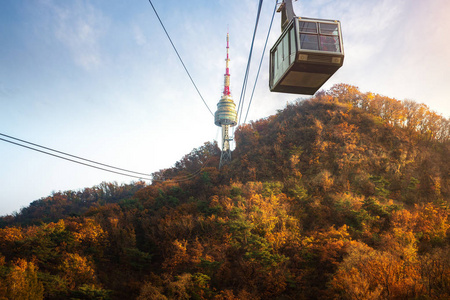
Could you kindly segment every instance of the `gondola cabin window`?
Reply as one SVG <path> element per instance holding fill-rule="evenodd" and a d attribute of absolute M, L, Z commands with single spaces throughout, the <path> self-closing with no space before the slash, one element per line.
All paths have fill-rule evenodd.
<path fill-rule="evenodd" d="M 340 45 L 338 33 L 338 25 L 336 24 L 322 23 L 299 21 L 300 41 L 300 45 L 301 49 L 308 50 L 326 51 L 335 52 L 340 52 Z"/>
<path fill-rule="evenodd" d="M 272 56 L 273 62 L 272 60 L 273 65 L 272 70 L 272 75 L 275 80 L 278 80 L 284 73 L 288 68 L 294 61 L 296 56 L 296 41 L 294 32 L 293 27 L 285 33 L 278 46 Z"/>

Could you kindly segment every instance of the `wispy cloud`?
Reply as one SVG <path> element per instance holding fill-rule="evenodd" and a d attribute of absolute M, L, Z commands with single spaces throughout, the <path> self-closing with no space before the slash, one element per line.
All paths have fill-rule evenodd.
<path fill-rule="evenodd" d="M 87 70 L 96 69 L 102 62 L 101 49 L 99 41 L 104 34 L 109 24 L 107 18 L 88 1 L 62 2 L 58 2 L 49 0 L 43 2 L 52 12 L 54 19 L 54 34 L 59 41 L 68 48 L 76 64 Z"/>
<path fill-rule="evenodd" d="M 132 31 L 133 29 L 133 35 L 134 39 L 137 44 L 137 45 L 142 46 L 147 45 L 148 42 L 146 37 L 143 32 L 142 28 L 138 25 L 137 24 L 133 24 Z"/>

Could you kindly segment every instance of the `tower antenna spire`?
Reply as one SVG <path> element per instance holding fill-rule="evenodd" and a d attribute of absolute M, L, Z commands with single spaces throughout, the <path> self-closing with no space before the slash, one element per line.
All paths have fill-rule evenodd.
<path fill-rule="evenodd" d="M 226 71 L 224 77 L 224 88 L 222 96 L 217 106 L 217 110 L 215 114 L 215 125 L 222 127 L 222 148 L 219 169 L 225 164 L 231 162 L 231 154 L 230 143 L 233 139 L 229 136 L 229 128 L 235 126 L 237 123 L 237 116 L 236 105 L 232 99 L 230 90 L 229 53 L 229 33 L 227 29 L 227 33 L 226 62 Z"/>
<path fill-rule="evenodd" d="M 229 64 L 229 60 L 230 62 L 229 55 L 229 33 L 227 33 L 227 44 L 226 51 L 227 49 L 226 57 L 225 62 L 226 60 L 226 72 L 224 76 L 224 88 L 223 95 L 231 96 L 230 87 L 230 81 Z"/>

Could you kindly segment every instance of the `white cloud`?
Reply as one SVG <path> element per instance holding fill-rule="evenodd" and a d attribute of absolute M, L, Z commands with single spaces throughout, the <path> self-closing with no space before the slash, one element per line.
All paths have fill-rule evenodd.
<path fill-rule="evenodd" d="M 102 63 L 101 49 L 99 40 L 104 34 L 107 29 L 109 22 L 107 18 L 88 1 L 62 2 L 45 1 L 45 5 L 49 8 L 53 15 L 54 19 L 54 32 L 55 36 L 70 52 L 76 64 L 80 65 L 83 69 L 89 70 L 97 68 Z"/>
<path fill-rule="evenodd" d="M 147 39 L 144 34 L 140 26 L 136 24 L 133 24 L 132 28 L 135 41 L 139 46 L 144 46 L 148 44 Z"/>

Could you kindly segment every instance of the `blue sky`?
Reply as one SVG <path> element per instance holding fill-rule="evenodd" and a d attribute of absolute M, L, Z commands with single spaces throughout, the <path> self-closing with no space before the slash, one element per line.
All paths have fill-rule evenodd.
<path fill-rule="evenodd" d="M 219 138 L 219 130 L 180 64 L 148 1 L 107 1 L 5 0 L 0 3 L 0 132 L 32 142 L 100 162 L 145 173 L 151 173 L 171 166 L 194 148 Z M 325 90 L 340 82 L 358 86 L 364 92 L 370 91 L 399 99 L 411 99 L 427 105 L 443 116 L 450 117 L 448 90 L 450 75 L 450 21 L 448 15 L 450 4 L 447 0 L 359 0 L 304 0 L 294 2 L 295 13 L 299 16 L 341 20 L 343 30 L 345 57 L 344 66 L 324 85 Z M 231 89 L 236 103 L 240 95 L 258 4 L 257 0 L 194 0 L 188 1 L 152 0 L 181 56 L 209 107 L 214 112 L 222 91 L 227 27 L 230 34 L 230 55 Z M 54 191 L 75 190 L 96 185 L 104 181 L 130 182 L 134 179 L 89 168 L 25 149 L 0 141 L 0 215 L 9 214 Z M 248 120 L 254 120 L 269 116 L 296 99 L 297 95 L 269 93 L 268 84 L 268 56 L 266 54 Z M 264 1 L 254 54 L 248 89 L 252 87 L 275 1 Z M 269 50 L 280 33 L 280 15 L 276 14 L 269 42 Z"/>

